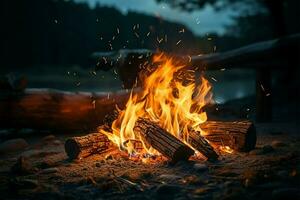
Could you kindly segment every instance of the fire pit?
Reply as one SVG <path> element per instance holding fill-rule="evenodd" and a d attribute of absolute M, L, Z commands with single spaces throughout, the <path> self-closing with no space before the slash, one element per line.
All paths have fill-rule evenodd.
<path fill-rule="evenodd" d="M 144 77 L 141 91 L 131 93 L 124 109 L 122 110 L 118 109 L 114 113 L 107 116 L 104 120 L 104 125 L 97 128 L 99 133 L 95 133 L 85 136 L 72 138 L 66 141 L 65 146 L 66 152 L 71 159 L 82 158 L 95 153 L 99 153 L 109 150 L 115 146 L 131 155 L 139 156 L 142 158 L 163 155 L 172 162 L 187 160 L 194 155 L 198 158 L 198 154 L 205 157 L 209 160 L 215 160 L 219 157 L 216 151 L 224 151 L 232 154 L 234 150 L 241 151 L 250 151 L 255 147 L 256 139 L 256 133 L 254 125 L 250 121 L 230 122 L 209 122 L 205 111 L 203 110 L 206 105 L 212 101 L 211 86 L 207 79 L 201 76 L 198 85 L 196 78 L 195 71 L 190 70 L 186 70 L 187 66 L 183 63 L 173 58 L 168 58 L 164 53 L 153 56 L 153 62 L 144 66 L 144 70 L 140 71 L 140 76 Z"/>

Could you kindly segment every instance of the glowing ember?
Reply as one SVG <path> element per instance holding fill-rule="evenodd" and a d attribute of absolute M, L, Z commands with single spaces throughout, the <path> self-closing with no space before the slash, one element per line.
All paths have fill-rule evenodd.
<path fill-rule="evenodd" d="M 108 132 L 104 130 L 99 131 L 103 133 L 122 150 L 126 150 L 129 154 L 140 152 L 131 141 L 140 141 L 142 144 L 143 153 L 147 153 L 153 155 L 159 155 L 159 153 L 150 146 L 148 146 L 146 142 L 139 134 L 134 132 L 134 127 L 138 117 L 147 118 L 159 124 L 164 129 L 188 145 L 189 127 L 204 134 L 199 126 L 207 120 L 206 113 L 202 110 L 206 104 L 211 101 L 211 84 L 203 77 L 199 77 L 200 81 L 196 81 L 195 71 L 184 69 L 186 65 L 178 64 L 179 62 L 162 54 L 154 57 L 153 62 L 157 67 L 146 75 L 142 84 L 143 88 L 142 92 L 138 93 L 132 93 L 126 105 L 125 109 L 120 111 L 118 118 L 112 123 L 112 132 Z"/>

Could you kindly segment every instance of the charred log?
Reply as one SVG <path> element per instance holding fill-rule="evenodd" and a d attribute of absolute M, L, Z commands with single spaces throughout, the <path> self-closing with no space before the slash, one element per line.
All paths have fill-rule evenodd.
<path fill-rule="evenodd" d="M 209 159 L 207 160 L 216 160 L 218 157 L 217 153 L 215 152 L 213 148 L 206 140 L 203 136 L 201 136 L 200 132 L 196 131 L 191 129 L 190 131 L 189 129 L 189 135 L 187 141 L 189 144 L 203 155 Z"/>
<path fill-rule="evenodd" d="M 200 125 L 202 130 L 206 132 L 205 138 L 213 144 L 221 146 L 228 146 L 232 149 L 243 152 L 244 151 L 249 151 L 255 148 L 256 142 L 256 131 L 255 127 L 253 123 L 249 121 L 222 122 L 218 121 L 208 121 Z"/>
<path fill-rule="evenodd" d="M 158 151 L 163 155 L 170 159 L 172 162 L 176 162 L 182 160 L 187 160 L 190 156 L 194 154 L 194 151 L 189 147 L 174 136 L 172 135 L 155 123 L 150 121 L 150 120 L 139 118 L 141 119 L 138 119 L 133 130 L 146 140 L 148 144 Z"/>

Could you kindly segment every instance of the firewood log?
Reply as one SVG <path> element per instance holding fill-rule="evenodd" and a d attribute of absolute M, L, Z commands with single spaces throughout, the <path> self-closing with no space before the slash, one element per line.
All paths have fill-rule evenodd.
<path fill-rule="evenodd" d="M 207 133 L 204 136 L 210 143 L 221 146 L 228 146 L 232 149 L 237 151 L 246 152 L 251 150 L 255 148 L 256 142 L 256 129 L 253 123 L 249 121 L 222 122 L 220 121 L 208 121 L 200 125 L 201 129 Z"/>
<path fill-rule="evenodd" d="M 87 157 L 93 154 L 101 153 L 106 151 L 109 149 L 114 147 L 110 140 L 107 137 L 107 136 L 101 133 L 91 133 L 89 134 L 84 136 L 78 137 L 73 137 L 66 140 L 65 145 L 65 151 L 68 156 L 70 159 L 74 159 L 79 158 L 79 159 Z"/>
<path fill-rule="evenodd" d="M 209 159 L 207 160 L 216 160 L 218 157 L 217 153 L 215 152 L 213 148 L 206 140 L 203 136 L 201 136 L 200 132 L 196 131 L 192 129 L 189 130 L 189 135 L 187 141 L 189 144 L 203 155 Z"/>
<path fill-rule="evenodd" d="M 189 147 L 174 136 L 172 135 L 155 123 L 150 121 L 150 120 L 142 118 L 139 118 L 136 123 L 134 129 L 134 131 L 144 138 L 147 142 L 150 145 L 155 149 L 168 158 L 173 162 L 177 162 L 181 160 L 187 160 L 190 156 L 194 154 L 194 151 Z"/>
<path fill-rule="evenodd" d="M 215 121 L 208 121 L 200 125 L 202 129 L 207 133 L 204 138 L 214 145 L 221 146 L 228 146 L 233 149 L 237 151 L 249 151 L 255 148 L 256 140 L 256 132 L 255 127 L 252 122 L 246 121 L 227 122 Z M 208 147 L 206 142 L 203 138 L 199 136 L 198 132 L 194 131 L 190 131 L 190 135 L 189 142 L 194 148 L 207 157 L 212 159 L 216 157 L 213 151 Z M 88 154 L 99 153 L 106 150 L 110 146 L 105 143 L 109 139 L 104 139 L 101 137 L 107 137 L 103 135 L 98 137 L 92 136 L 88 138 L 93 138 L 93 146 L 82 145 L 86 148 L 85 152 L 91 152 Z M 72 153 L 67 153 L 71 151 L 77 151 L 70 148 L 65 146 L 67 154 L 73 154 L 71 155 L 72 158 L 76 156 L 72 156 L 74 154 L 78 156 L 81 154 Z M 112 121 L 112 117 L 106 117 L 105 120 L 107 124 L 104 126 L 111 126 Z M 90 148 L 92 149 L 96 145 L 101 145 L 97 147 L 100 151 L 87 150 Z M 137 149 L 142 147 L 136 140 L 134 143 Z M 72 143 L 76 143 L 76 141 L 84 141 L 84 139 L 80 140 L 79 138 Z M 145 131 L 135 129 L 136 131 L 143 132 Z M 103 128 L 101 125 L 98 129 Z M 80 148 L 82 146 L 76 145 Z M 85 135 L 81 137 L 86 137 Z M 106 141 L 102 143 L 101 141 Z M 98 140 L 100 139 L 100 143 Z"/>
<path fill-rule="evenodd" d="M 144 137 L 147 142 L 151 146 L 163 155 L 170 159 L 173 163 L 181 160 L 187 160 L 190 156 L 194 154 L 193 150 L 185 144 L 160 127 L 156 124 L 146 119 L 140 119 L 135 123 L 134 131 L 141 136 Z M 85 136 L 79 137 L 75 137 L 68 139 L 65 143 L 65 150 L 68 156 L 72 159 L 86 157 L 92 154 L 99 153 L 107 150 L 113 146 L 113 145 L 105 135 L 100 133 L 93 133 Z M 103 125 L 98 128 L 109 129 L 107 125 Z M 136 143 L 137 147 L 141 145 Z"/>

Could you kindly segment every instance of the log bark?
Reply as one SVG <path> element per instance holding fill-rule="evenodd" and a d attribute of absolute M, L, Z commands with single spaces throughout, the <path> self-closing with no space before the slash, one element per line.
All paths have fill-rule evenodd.
<path fill-rule="evenodd" d="M 112 112 L 117 106 L 123 109 L 128 99 L 130 93 L 125 91 L 120 91 L 113 93 L 106 93 L 68 92 L 50 89 L 28 89 L 23 92 L 17 92 L 9 91 L 0 93 L 0 128 L 28 128 L 40 130 L 69 131 L 68 132 L 74 131 L 78 132 L 87 131 L 95 128 L 100 125 L 106 114 Z"/>
<path fill-rule="evenodd" d="M 223 146 L 228 146 L 234 150 L 242 152 L 249 151 L 255 148 L 256 142 L 256 132 L 255 127 L 252 122 L 246 121 L 225 122 L 217 121 L 208 121 L 200 125 L 202 129 L 207 133 L 204 138 L 214 145 Z M 99 133 L 98 134 L 102 136 L 95 136 L 92 132 L 91 136 L 84 136 L 73 139 L 74 141 L 71 142 L 71 146 L 66 144 L 65 146 L 67 154 L 72 158 L 77 158 L 80 154 L 78 149 L 82 148 L 81 147 L 85 148 L 84 152 L 89 152 L 81 155 L 90 155 L 94 153 L 100 153 L 103 151 L 107 150 L 109 146 L 105 142 L 109 141 L 106 136 Z M 190 135 L 189 142 L 194 148 L 207 157 L 213 159 L 217 157 L 207 144 L 203 137 L 198 137 L 200 136 L 198 132 L 191 130 Z M 151 122 L 143 122 L 135 130 L 141 133 L 146 132 L 148 126 L 150 127 Z M 107 124 L 103 126 L 99 126 L 98 129 L 103 128 L 110 127 L 112 122 L 114 117 L 106 117 L 105 120 Z M 143 147 L 137 141 L 133 141 L 135 148 L 139 149 Z M 89 145 L 81 145 L 82 141 L 86 141 L 84 140 L 91 141 Z M 94 148 L 97 144 L 99 146 L 97 147 L 100 151 Z M 150 133 L 150 137 L 156 137 L 152 136 Z M 102 137 L 103 135 L 106 139 L 102 138 Z M 160 130 L 159 126 L 157 129 Z M 153 129 L 150 130 L 153 132 Z M 142 124 L 146 123 L 146 125 Z M 74 146 L 73 144 L 77 144 Z"/>
<path fill-rule="evenodd" d="M 150 121 L 146 119 L 140 119 L 142 118 L 138 119 L 135 125 L 134 130 L 136 132 L 146 140 L 149 145 L 171 160 L 173 162 L 177 162 L 181 160 L 188 160 L 189 157 L 194 154 L 194 151 L 189 147 L 174 136 L 172 135 L 155 123 Z"/>
<path fill-rule="evenodd" d="M 215 160 L 218 158 L 218 154 L 214 151 L 213 147 L 209 144 L 203 136 L 201 136 L 200 132 L 196 131 L 191 129 L 190 131 L 189 129 L 189 135 L 187 141 L 190 145 L 198 151 L 207 158 L 209 159 L 207 160 Z"/>
<path fill-rule="evenodd" d="M 253 123 L 249 121 L 222 122 L 218 121 L 208 121 L 200 125 L 201 129 L 207 133 L 204 136 L 210 143 L 221 146 L 228 146 L 232 149 L 242 152 L 246 152 L 251 150 L 255 148 L 256 142 L 256 129 Z"/>
<path fill-rule="evenodd" d="M 111 148 L 113 148 L 113 145 L 107 137 L 106 135 L 99 133 L 91 133 L 89 134 L 84 136 L 78 137 L 73 137 L 66 140 L 65 145 L 65 151 L 69 158 L 71 159 L 75 159 L 79 158 L 79 159 L 87 157 L 93 154 L 101 153 L 106 151 Z"/>
<path fill-rule="evenodd" d="M 134 131 L 146 140 L 148 145 L 152 147 L 175 163 L 181 160 L 187 160 L 190 156 L 194 154 L 193 150 L 185 144 L 160 127 L 156 124 L 146 119 L 140 119 L 135 123 Z M 92 154 L 100 153 L 107 150 L 113 146 L 113 145 L 105 135 L 100 133 L 93 133 L 85 136 L 79 137 L 75 137 L 68 139 L 65 143 L 65 150 L 70 159 L 81 158 L 86 157 Z M 110 129 L 108 125 L 103 125 L 97 128 L 100 129 Z M 137 148 L 141 148 L 139 142 L 134 141 Z"/>

